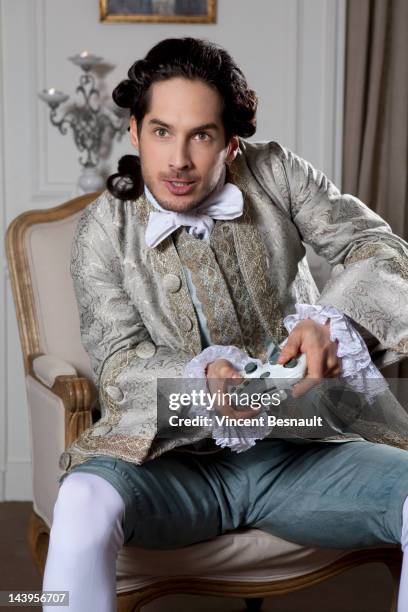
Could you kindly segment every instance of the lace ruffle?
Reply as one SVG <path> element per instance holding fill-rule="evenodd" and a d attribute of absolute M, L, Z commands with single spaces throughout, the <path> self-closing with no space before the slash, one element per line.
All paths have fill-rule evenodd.
<path fill-rule="evenodd" d="M 249 361 L 253 361 L 261 366 L 261 360 L 249 357 L 247 353 L 234 346 L 212 345 L 203 350 L 200 354 L 193 358 L 186 366 L 184 372 L 184 377 L 197 379 L 197 384 L 202 379 L 206 391 L 208 391 L 208 387 L 206 383 L 205 369 L 208 364 L 218 359 L 228 359 L 236 369 L 242 370 Z M 239 434 L 239 428 L 231 426 L 227 428 L 214 423 L 212 429 L 212 436 L 216 444 L 222 448 L 229 447 L 235 452 L 242 452 L 254 446 L 256 440 L 264 437 L 268 434 L 264 432 L 262 436 L 251 438 L 242 438 Z M 205 414 L 205 409 L 194 410 L 194 414 Z"/>
<path fill-rule="evenodd" d="M 347 383 L 359 393 L 363 393 L 370 403 L 376 395 L 388 388 L 388 384 L 378 369 L 372 362 L 368 349 L 363 339 L 353 326 L 349 318 L 334 307 L 321 305 L 296 304 L 296 314 L 291 314 L 284 318 L 284 324 L 289 334 L 301 319 L 311 319 L 321 324 L 325 324 L 330 318 L 330 340 L 338 342 L 337 356 L 341 359 L 341 378 L 346 379 Z"/>
<path fill-rule="evenodd" d="M 186 366 L 184 372 L 184 378 L 205 378 L 205 369 L 208 364 L 218 359 L 226 359 L 231 362 L 234 367 L 239 370 L 242 370 L 249 361 L 255 361 L 258 365 L 262 364 L 260 360 L 250 358 L 247 353 L 235 346 L 225 345 L 212 345 L 203 350 L 200 354 L 193 358 Z"/>

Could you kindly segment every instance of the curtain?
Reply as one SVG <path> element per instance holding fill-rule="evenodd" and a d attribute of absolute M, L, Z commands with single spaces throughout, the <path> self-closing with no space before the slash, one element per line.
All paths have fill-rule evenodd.
<path fill-rule="evenodd" d="M 408 240 L 408 185 L 407 180 L 408 158 L 408 0 L 348 0 L 347 13 L 343 152 L 343 192 L 354 194 L 387 221 L 395 233 Z M 408 378 L 408 359 L 403 363 L 387 368 L 386 377 Z"/>

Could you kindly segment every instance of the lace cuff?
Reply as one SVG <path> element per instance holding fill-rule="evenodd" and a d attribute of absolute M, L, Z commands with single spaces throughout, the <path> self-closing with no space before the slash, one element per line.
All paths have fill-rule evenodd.
<path fill-rule="evenodd" d="M 208 364 L 218 359 L 228 359 L 236 369 L 242 370 L 249 361 L 254 361 L 260 366 L 262 362 L 258 359 L 250 358 L 247 353 L 235 346 L 213 345 L 203 350 L 200 354 L 193 358 L 186 366 L 184 372 L 184 378 L 192 378 L 202 380 L 205 387 L 205 391 L 209 392 L 206 380 L 205 369 Z M 223 448 L 227 447 L 236 452 L 242 452 L 254 446 L 256 439 L 263 438 L 266 434 L 262 435 L 257 438 L 242 438 L 239 433 L 239 428 L 231 426 L 225 426 L 219 425 L 215 422 L 212 427 L 212 436 L 218 446 Z M 203 409 L 194 410 L 194 414 L 203 414 Z"/>
<path fill-rule="evenodd" d="M 255 361 L 260 365 L 261 361 L 257 359 L 252 359 L 243 351 L 235 346 L 213 345 L 206 348 L 189 362 L 185 365 L 184 376 L 186 378 L 205 378 L 205 370 L 207 365 L 218 359 L 228 359 L 236 369 L 242 370 L 249 361 Z"/>
<path fill-rule="evenodd" d="M 330 306 L 302 304 L 296 304 L 296 314 L 291 314 L 284 318 L 284 324 L 289 334 L 300 320 L 309 318 L 321 324 L 325 324 L 330 318 L 330 340 L 338 342 L 337 356 L 341 359 L 341 377 L 347 380 L 348 384 L 358 392 L 364 394 L 369 402 L 379 393 L 388 388 L 388 384 L 378 369 L 372 362 L 368 349 L 362 337 L 353 326 L 350 319 L 335 308 Z"/>

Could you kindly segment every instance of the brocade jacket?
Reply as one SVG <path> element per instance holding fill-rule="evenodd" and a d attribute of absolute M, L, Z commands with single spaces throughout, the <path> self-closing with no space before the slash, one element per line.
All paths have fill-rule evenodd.
<path fill-rule="evenodd" d="M 382 348 L 408 354 L 408 244 L 394 233 L 382 219 L 357 198 L 340 192 L 328 178 L 309 163 L 276 142 L 251 143 L 241 139 L 237 159 L 227 167 L 227 179 L 243 191 L 244 207 L 242 216 L 232 220 L 215 222 L 214 246 L 230 275 L 230 287 L 235 284 L 236 292 L 228 293 L 219 267 L 211 264 L 194 245 L 195 238 L 188 235 L 183 226 L 154 248 L 146 246 L 145 232 L 152 205 L 142 193 L 136 200 L 118 200 L 107 191 L 83 210 L 77 225 L 72 246 L 71 271 L 79 311 L 82 342 L 89 356 L 94 382 L 98 389 L 102 418 L 80 435 L 60 457 L 60 468 L 66 471 L 94 456 L 109 455 L 139 464 L 193 440 L 160 438 L 156 417 L 156 379 L 181 377 L 186 364 L 203 349 L 197 316 L 188 288 L 183 264 L 196 271 L 195 283 L 206 311 L 207 323 L 216 344 L 236 344 L 254 357 L 265 358 L 264 348 L 270 339 L 280 343 L 287 334 L 282 320 L 285 316 L 294 312 L 296 303 L 331 305 L 348 316 Z M 305 242 L 332 265 L 332 273 L 320 295 L 306 261 Z M 389 443 L 380 432 L 363 431 L 364 438 Z M 405 439 L 395 442 L 405 448 Z M 199 431 L 193 442 L 203 438 Z"/>

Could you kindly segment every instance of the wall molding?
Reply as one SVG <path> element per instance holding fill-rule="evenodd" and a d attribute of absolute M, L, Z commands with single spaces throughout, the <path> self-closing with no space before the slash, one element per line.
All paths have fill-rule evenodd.
<path fill-rule="evenodd" d="M 329 160 L 328 167 L 329 176 L 337 186 L 341 187 L 341 178 L 342 166 L 341 162 L 342 140 L 343 114 L 344 72 L 344 61 L 346 26 L 346 8 L 344 0 L 326 0 L 324 7 L 325 12 L 324 43 L 324 81 L 326 85 L 322 90 L 323 100 L 322 106 L 324 113 L 322 118 L 321 141 L 321 147 L 322 155 Z"/>
<path fill-rule="evenodd" d="M 33 166 L 32 173 L 32 194 L 31 199 L 34 204 L 45 199 L 45 198 L 62 202 L 73 197 L 75 186 L 70 182 L 56 183 L 51 180 L 48 173 L 48 162 L 49 154 L 47 133 L 50 128 L 54 129 L 49 122 L 49 111 L 45 104 L 40 102 L 36 96 L 36 103 L 30 105 L 32 118 L 33 134 L 32 142 L 36 145 L 40 145 L 37 151 L 37 155 L 32 155 Z M 31 91 L 38 93 L 48 85 L 47 68 L 46 26 L 47 12 L 47 0 L 38 0 L 31 3 L 29 7 L 30 14 L 29 21 L 29 28 L 30 46 L 32 51 L 30 55 L 31 63 L 30 75 L 31 79 Z"/>
<path fill-rule="evenodd" d="M 288 63 L 291 67 L 287 74 L 287 81 L 285 95 L 287 112 L 286 115 L 286 137 L 285 141 L 290 149 L 296 151 L 298 144 L 298 127 L 299 123 L 298 112 L 298 106 L 299 84 L 298 80 L 299 74 L 299 41 L 301 34 L 300 20 L 301 16 L 301 4 L 302 0 L 297 0 L 293 3 L 287 3 L 286 9 L 287 13 L 288 33 L 288 43 L 285 54 L 288 59 Z M 290 28 L 290 24 L 295 24 L 295 27 Z"/>
<path fill-rule="evenodd" d="M 334 85 L 334 109 L 334 122 L 335 128 L 333 136 L 333 178 L 337 186 L 342 190 L 342 166 L 343 144 L 344 108 L 345 74 L 346 36 L 347 19 L 346 21 L 347 7 L 346 0 L 338 0 L 335 4 L 336 10 L 335 21 L 338 25 L 336 32 L 336 79 Z"/>
<path fill-rule="evenodd" d="M 346 25 L 345 17 L 346 5 L 345 0 L 315 0 L 308 5 L 302 0 L 298 0 L 298 87 L 296 120 L 298 128 L 297 133 L 298 153 L 324 172 L 340 187 L 341 180 L 342 122 L 343 110 L 345 29 Z"/>
<path fill-rule="evenodd" d="M 5 493 L 3 501 L 24 501 L 33 499 L 32 484 L 32 469 L 31 460 L 21 460 L 7 462 L 5 476 Z"/>

